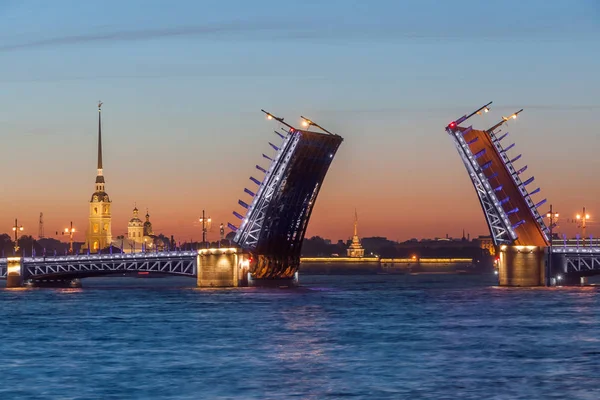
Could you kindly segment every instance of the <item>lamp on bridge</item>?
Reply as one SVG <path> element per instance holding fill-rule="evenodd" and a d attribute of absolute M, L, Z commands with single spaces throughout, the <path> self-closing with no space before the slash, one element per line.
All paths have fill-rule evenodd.
<path fill-rule="evenodd" d="M 20 227 L 16 218 L 15 220 L 15 224 L 12 228 L 12 229 L 14 233 L 14 242 L 15 240 L 14 249 L 14 255 L 16 256 L 19 249 L 18 242 L 18 233 L 23 231 L 24 229 L 22 225 Z"/>
<path fill-rule="evenodd" d="M 577 226 L 581 228 L 582 228 L 582 244 L 584 248 L 585 246 L 586 230 L 586 221 L 590 220 L 590 215 L 586 213 L 586 209 L 587 208 L 583 207 L 583 213 L 581 214 L 577 214 L 576 216 L 576 220 L 581 224 Z"/>
<path fill-rule="evenodd" d="M 550 234 L 549 243 L 549 248 L 546 275 L 545 273 L 546 286 L 550 286 L 550 282 L 552 271 L 551 263 L 552 261 L 552 256 L 553 234 L 553 229 L 555 226 L 559 216 L 559 213 L 554 212 L 551 204 L 550 207 L 550 211 L 546 215 L 547 218 L 549 218 L 549 230 Z"/>
<path fill-rule="evenodd" d="M 62 231 L 62 235 L 69 235 L 70 244 L 69 245 L 69 254 L 73 254 L 73 236 L 76 231 L 73 225 L 72 220 L 70 223 L 70 228 L 65 228 L 63 232 Z"/>
<path fill-rule="evenodd" d="M 202 241 L 204 246 L 206 242 L 206 235 L 208 230 L 210 229 L 212 221 L 210 217 L 207 218 L 205 215 L 205 210 L 202 210 L 202 217 L 198 220 L 201 222 L 202 226 Z M 210 246 L 206 245 L 207 249 Z"/>

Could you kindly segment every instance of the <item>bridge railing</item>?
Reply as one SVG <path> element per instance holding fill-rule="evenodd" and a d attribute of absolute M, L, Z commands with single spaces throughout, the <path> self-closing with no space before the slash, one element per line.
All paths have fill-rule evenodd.
<path fill-rule="evenodd" d="M 572 247 L 558 246 L 554 245 L 552 248 L 552 253 L 565 254 L 600 254 L 600 247 Z"/>

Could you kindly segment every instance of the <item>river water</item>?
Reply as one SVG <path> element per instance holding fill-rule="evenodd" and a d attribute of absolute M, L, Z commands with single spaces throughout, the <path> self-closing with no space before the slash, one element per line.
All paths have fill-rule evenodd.
<path fill-rule="evenodd" d="M 296 289 L 236 289 L 210 290 L 194 288 L 195 281 L 182 278 L 146 279 L 122 278 L 96 278 L 83 281 L 83 289 L 0 290 L 0 399 L 273 399 L 288 398 L 311 399 L 336 398 L 391 399 L 600 399 L 600 295 L 596 287 L 539 289 L 496 288 L 493 277 L 448 275 L 374 275 L 368 276 L 300 276 L 303 287 Z"/>

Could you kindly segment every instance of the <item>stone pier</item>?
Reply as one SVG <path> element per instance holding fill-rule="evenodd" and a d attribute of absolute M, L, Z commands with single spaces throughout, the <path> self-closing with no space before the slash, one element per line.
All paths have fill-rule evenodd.
<path fill-rule="evenodd" d="M 518 286 L 522 287 L 545 286 L 545 270 L 547 257 L 546 256 L 545 247 L 535 246 L 512 246 L 502 245 L 500 248 L 499 273 L 499 286 Z"/>
<path fill-rule="evenodd" d="M 7 278 L 6 287 L 10 288 L 23 287 L 23 266 L 21 257 L 7 257 Z"/>
<path fill-rule="evenodd" d="M 233 287 L 244 286 L 249 264 L 248 255 L 244 253 L 238 248 L 213 248 L 209 249 L 202 249 L 198 251 L 197 262 L 197 287 Z"/>

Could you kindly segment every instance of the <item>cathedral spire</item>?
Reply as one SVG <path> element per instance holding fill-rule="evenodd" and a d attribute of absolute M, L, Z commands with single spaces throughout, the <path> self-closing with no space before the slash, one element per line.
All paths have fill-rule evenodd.
<path fill-rule="evenodd" d="M 98 126 L 98 167 L 97 165 L 98 171 L 98 175 L 102 175 L 102 171 L 103 167 L 102 164 L 102 147 L 101 126 L 101 107 L 103 103 L 99 101 L 98 108 L 99 113 Z"/>

